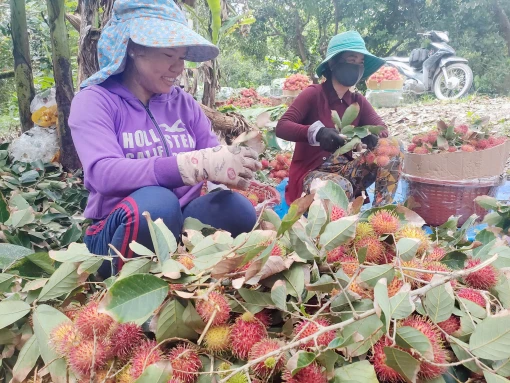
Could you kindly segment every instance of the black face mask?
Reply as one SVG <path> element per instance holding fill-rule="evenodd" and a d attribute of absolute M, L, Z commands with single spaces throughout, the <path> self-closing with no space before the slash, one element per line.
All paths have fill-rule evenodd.
<path fill-rule="evenodd" d="M 349 63 L 338 63 L 333 67 L 332 72 L 333 77 L 341 84 L 347 87 L 351 87 L 357 84 L 361 79 L 363 75 L 364 71 L 364 65 L 353 64 Z"/>

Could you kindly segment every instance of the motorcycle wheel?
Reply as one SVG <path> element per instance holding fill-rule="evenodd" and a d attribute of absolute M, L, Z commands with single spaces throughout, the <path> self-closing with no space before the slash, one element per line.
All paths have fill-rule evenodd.
<path fill-rule="evenodd" d="M 449 80 L 447 84 L 443 71 L 441 71 L 434 81 L 433 87 L 436 97 L 441 100 L 451 100 L 460 98 L 467 95 L 473 84 L 473 73 L 471 69 L 468 65 L 461 63 L 454 63 L 446 66 L 446 70 Z"/>

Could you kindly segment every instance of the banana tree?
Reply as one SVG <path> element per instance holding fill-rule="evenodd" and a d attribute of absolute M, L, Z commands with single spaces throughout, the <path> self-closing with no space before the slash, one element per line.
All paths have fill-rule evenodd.
<path fill-rule="evenodd" d="M 248 13 L 240 14 L 227 18 L 222 16 L 222 11 L 226 5 L 225 0 L 206 0 L 209 16 L 202 18 L 194 8 L 184 3 L 184 5 L 191 17 L 197 24 L 202 35 L 221 49 L 221 43 L 224 38 L 235 31 L 242 26 L 249 25 L 255 22 L 255 18 Z M 218 60 L 216 59 L 200 65 L 197 69 L 199 71 L 204 82 L 204 91 L 202 99 L 202 103 L 207 106 L 213 107 L 215 103 L 215 94 L 219 87 L 219 69 Z M 195 71 L 188 71 L 188 77 L 190 73 Z"/>

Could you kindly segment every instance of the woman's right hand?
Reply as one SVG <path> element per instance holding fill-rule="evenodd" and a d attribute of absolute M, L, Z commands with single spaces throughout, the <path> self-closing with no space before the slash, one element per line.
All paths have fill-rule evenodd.
<path fill-rule="evenodd" d="M 262 166 L 258 160 L 258 154 L 252 149 L 246 147 L 234 146 L 216 146 L 218 147 L 204 149 L 190 152 L 178 153 L 177 158 L 178 168 L 183 181 L 187 185 L 195 185 L 205 180 L 226 185 L 228 187 L 245 190 L 249 187 L 250 182 L 253 178 L 253 172 L 260 170 Z"/>
<path fill-rule="evenodd" d="M 339 133 L 336 129 L 332 128 L 322 127 L 317 133 L 316 137 L 316 141 L 320 143 L 320 147 L 324 150 L 332 153 L 345 144 L 345 140 Z"/>

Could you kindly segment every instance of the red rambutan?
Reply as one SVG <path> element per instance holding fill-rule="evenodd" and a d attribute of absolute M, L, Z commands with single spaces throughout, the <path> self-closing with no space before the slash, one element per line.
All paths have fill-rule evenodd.
<path fill-rule="evenodd" d="M 72 370 L 80 376 L 89 376 L 92 371 L 97 371 L 106 365 L 106 353 L 103 344 L 100 342 L 96 342 L 88 340 L 86 341 L 82 341 L 71 350 L 69 356 L 69 363 Z"/>
<path fill-rule="evenodd" d="M 366 237 L 357 241 L 356 241 L 354 245 L 357 252 L 363 248 L 367 248 L 366 258 L 366 262 L 379 264 L 384 261 L 384 257 L 385 249 L 383 244 L 378 238 L 374 237 Z"/>
<path fill-rule="evenodd" d="M 468 288 L 462 288 L 464 289 L 460 289 L 457 293 L 458 297 L 461 298 L 468 300 L 475 303 L 484 308 L 485 308 L 486 304 L 486 301 L 482 294 L 478 291 Z"/>
<path fill-rule="evenodd" d="M 340 246 L 332 250 L 327 253 L 327 257 L 326 259 L 329 264 L 335 263 L 340 261 L 342 257 L 344 257 L 346 252 L 344 246 Z"/>
<path fill-rule="evenodd" d="M 384 348 L 392 346 L 392 341 L 386 336 L 382 337 L 373 347 L 371 360 L 375 370 L 377 377 L 380 382 L 385 382 L 398 383 L 405 382 L 405 379 L 396 371 L 390 367 L 386 363 L 386 356 L 384 352 Z M 402 350 L 400 347 L 394 347 L 400 350 Z"/>
<path fill-rule="evenodd" d="M 282 244 L 278 243 L 276 243 L 272 251 L 271 252 L 270 256 L 283 256 L 286 254 L 286 250 L 284 246 Z"/>
<path fill-rule="evenodd" d="M 388 165 L 390 163 L 390 159 L 389 156 L 383 155 L 385 156 L 380 156 L 376 157 L 375 163 L 380 167 L 384 167 Z"/>
<path fill-rule="evenodd" d="M 475 151 L 475 147 L 471 145 L 467 144 L 463 145 L 462 145 L 460 149 L 462 150 L 460 151 L 469 152 L 473 152 Z"/>
<path fill-rule="evenodd" d="M 340 262 L 340 266 L 342 270 L 347 276 L 352 277 L 355 273 L 359 267 L 359 263 L 357 259 L 353 257 L 345 256 L 339 260 Z"/>
<path fill-rule="evenodd" d="M 399 229 L 400 223 L 398 216 L 394 213 L 386 210 L 380 210 L 369 216 L 368 220 L 377 235 L 388 234 L 393 234 Z"/>
<path fill-rule="evenodd" d="M 53 346 L 58 354 L 62 356 L 68 356 L 71 350 L 79 344 L 80 344 L 81 338 L 79 334 L 76 330 L 73 324 L 69 322 L 64 322 L 59 325 L 53 329 L 50 335 L 50 341 Z"/>
<path fill-rule="evenodd" d="M 183 382 L 182 383 L 194 383 L 198 377 L 198 372 L 202 367 L 202 363 L 198 355 L 197 351 L 186 344 L 187 345 L 180 345 L 175 347 L 169 352 L 168 357 L 172 366 L 173 372 L 173 378 Z"/>
<path fill-rule="evenodd" d="M 283 355 L 275 355 L 267 358 L 267 359 L 252 366 L 252 369 L 255 374 L 261 378 L 266 379 L 275 373 L 278 373 L 282 369 L 285 362 L 285 359 Z M 282 343 L 274 339 L 264 339 L 255 344 L 249 353 L 249 361 L 257 359 L 271 352 L 278 350 L 282 347 Z"/>
<path fill-rule="evenodd" d="M 447 151 L 451 153 L 453 152 L 457 152 L 457 147 L 453 146 L 449 146 L 447 150 Z"/>
<path fill-rule="evenodd" d="M 131 361 L 131 365 L 130 372 L 132 379 L 135 380 L 140 376 L 147 367 L 160 361 L 164 359 L 163 353 L 159 348 L 157 342 L 152 340 L 144 340 L 133 352 L 133 357 Z"/>
<path fill-rule="evenodd" d="M 404 283 L 402 280 L 396 277 L 390 282 L 390 283 L 388 286 L 388 296 L 391 297 L 392 297 L 397 294 L 399 290 L 403 287 Z"/>
<path fill-rule="evenodd" d="M 255 318 L 264 324 L 264 326 L 268 327 L 271 326 L 272 322 L 271 315 L 269 311 L 270 310 L 265 309 L 254 315 Z"/>
<path fill-rule="evenodd" d="M 282 375 L 283 381 L 287 383 L 327 383 L 328 381 L 326 377 L 323 373 L 320 365 L 314 362 L 303 369 L 293 376 L 289 370 L 285 370 Z"/>
<path fill-rule="evenodd" d="M 407 148 L 407 151 L 411 153 L 414 152 L 415 148 L 416 150 L 417 145 L 415 144 L 409 144 Z"/>
<path fill-rule="evenodd" d="M 454 131 L 458 134 L 462 134 L 462 135 L 467 133 L 469 129 L 470 128 L 466 125 L 460 125 L 456 127 L 455 126 Z"/>
<path fill-rule="evenodd" d="M 379 146 L 375 149 L 375 153 L 377 157 L 384 156 L 388 156 L 390 151 L 390 146 L 382 145 L 380 146 Z"/>
<path fill-rule="evenodd" d="M 457 331 L 461 328 L 461 322 L 459 317 L 452 315 L 448 319 L 442 322 L 437 323 L 438 326 L 449 335 L 451 335 Z M 443 340 L 445 340 L 443 336 Z"/>
<path fill-rule="evenodd" d="M 418 154 L 422 155 L 430 153 L 429 152 L 429 150 L 425 147 L 416 147 L 413 152 L 414 154 Z"/>
<path fill-rule="evenodd" d="M 498 281 L 498 271 L 491 265 L 489 265 L 464 277 L 464 281 L 468 287 L 485 290 L 489 290 L 494 287 L 495 287 Z M 465 269 L 469 269 L 481 264 L 481 259 L 472 259 L 467 262 Z"/>
<path fill-rule="evenodd" d="M 443 259 L 446 254 L 446 250 L 445 249 L 438 246 L 435 246 L 432 250 L 427 256 L 426 259 L 429 261 L 439 261 Z"/>
<path fill-rule="evenodd" d="M 369 165 L 373 164 L 375 162 L 376 156 L 373 152 L 366 152 L 366 154 L 364 156 L 365 162 Z"/>
<path fill-rule="evenodd" d="M 144 338 L 143 332 L 141 327 L 133 323 L 124 323 L 117 326 L 113 333 L 111 337 L 111 353 L 115 356 L 122 360 L 126 360 L 130 358 L 134 349 L 141 343 Z"/>
<path fill-rule="evenodd" d="M 312 322 L 304 320 L 295 326 L 293 334 L 298 339 L 302 339 L 312 335 L 319 331 L 322 327 L 326 327 L 331 325 L 330 321 L 323 318 L 319 318 Z M 301 348 L 306 349 L 311 348 L 315 348 L 317 343 L 318 346 L 327 346 L 337 336 L 334 330 L 328 331 L 318 337 L 316 343 L 314 340 L 310 340 L 305 343 L 300 345 Z"/>
<path fill-rule="evenodd" d="M 98 302 L 92 301 L 82 308 L 76 317 L 75 324 L 79 332 L 85 337 L 93 340 L 95 334 L 97 338 L 105 336 L 109 331 L 114 322 L 110 316 L 102 313 L 98 313 Z"/>
<path fill-rule="evenodd" d="M 236 319 L 235 323 L 231 327 L 230 341 L 233 354 L 239 359 L 246 360 L 248 357 L 249 352 L 254 345 L 263 339 L 267 337 L 267 331 L 265 325 L 258 320 L 256 320 L 254 315 L 248 312 L 247 312 Z"/>
<path fill-rule="evenodd" d="M 210 319 L 214 312 L 216 311 L 216 314 L 212 322 L 212 325 L 218 325 L 223 324 L 227 322 L 229 318 L 231 309 L 225 296 L 215 291 L 211 291 L 208 296 L 207 300 L 201 299 L 197 301 L 196 305 L 196 309 L 198 313 L 204 322 L 207 323 Z"/>
<path fill-rule="evenodd" d="M 331 214 L 330 218 L 332 222 L 335 221 L 336 221 L 347 216 L 347 214 L 345 210 L 338 206 L 334 205 L 333 205 L 331 210 Z"/>

